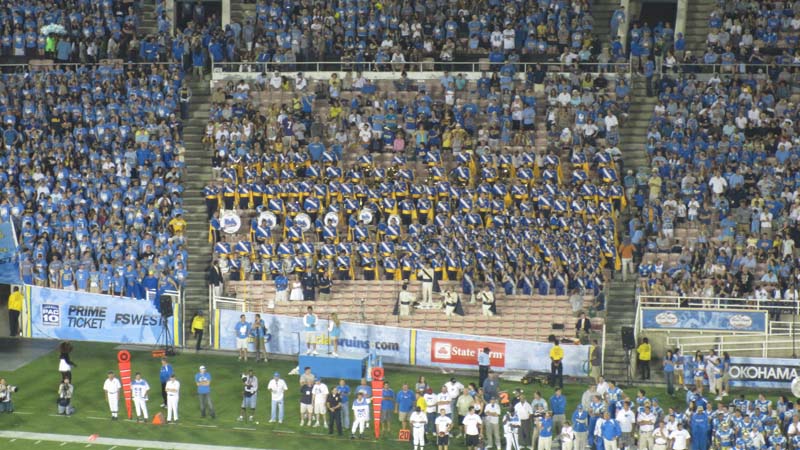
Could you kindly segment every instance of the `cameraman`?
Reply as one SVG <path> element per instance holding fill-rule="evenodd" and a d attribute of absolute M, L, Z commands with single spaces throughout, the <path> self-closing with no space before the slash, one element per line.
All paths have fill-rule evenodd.
<path fill-rule="evenodd" d="M 243 397 L 240 415 L 237 420 L 242 422 L 247 416 L 247 410 L 250 409 L 249 421 L 254 421 L 254 416 L 257 402 L 258 380 L 251 368 L 247 373 L 242 375 L 243 389 Z"/>
<path fill-rule="evenodd" d="M 6 412 L 7 413 L 13 413 L 12 393 L 17 392 L 17 387 L 8 385 L 5 378 L 0 378 L 0 413 Z"/>
<path fill-rule="evenodd" d="M 57 403 L 59 415 L 72 415 L 74 409 L 71 405 L 71 399 L 73 395 L 74 389 L 68 377 L 63 379 L 58 389 L 58 398 Z"/>

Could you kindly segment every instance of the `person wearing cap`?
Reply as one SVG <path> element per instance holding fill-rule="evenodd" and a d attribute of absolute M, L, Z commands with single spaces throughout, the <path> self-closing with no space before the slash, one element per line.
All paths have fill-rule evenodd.
<path fill-rule="evenodd" d="M 572 421 L 575 438 L 573 447 L 577 450 L 585 450 L 588 443 L 589 415 L 585 410 L 583 405 L 579 403 L 572 415 Z"/>
<path fill-rule="evenodd" d="M 450 410 L 448 411 L 455 412 L 456 410 L 456 403 L 461 393 L 464 389 L 464 385 L 455 378 L 457 377 L 451 377 L 449 381 L 444 384 L 450 399 Z"/>
<path fill-rule="evenodd" d="M 273 377 L 268 384 L 268 389 L 271 393 L 271 414 L 269 422 L 274 423 L 277 418 L 278 423 L 283 423 L 285 410 L 284 403 L 284 399 L 285 393 L 288 389 L 286 382 L 280 378 L 280 372 L 274 372 Z"/>
<path fill-rule="evenodd" d="M 709 446 L 708 438 L 710 421 L 704 407 L 698 406 L 695 414 L 690 417 L 690 428 L 689 432 L 691 436 L 691 446 L 692 450 L 706 450 Z"/>
<path fill-rule="evenodd" d="M 210 386 L 212 379 L 211 374 L 207 372 L 205 366 L 201 365 L 199 368 L 199 372 L 195 375 L 195 379 L 200 407 L 201 418 L 206 417 L 207 412 L 211 418 L 215 418 L 215 411 L 210 396 Z"/>
<path fill-rule="evenodd" d="M 425 430 L 428 420 L 426 413 L 418 406 L 416 406 L 410 415 L 409 419 L 412 429 L 412 434 L 413 450 L 422 450 L 425 445 Z"/>
<path fill-rule="evenodd" d="M 351 439 L 355 439 L 357 430 L 359 434 L 359 438 L 363 438 L 365 427 L 369 419 L 369 409 L 370 411 L 369 400 L 365 396 L 363 392 L 359 391 L 352 407 L 354 419 L 351 430 Z"/>
<path fill-rule="evenodd" d="M 493 447 L 499 450 L 501 449 L 502 442 L 500 436 L 500 416 L 502 411 L 496 396 L 492 396 L 489 402 L 484 408 L 484 432 L 486 449 L 489 450 Z"/>
<path fill-rule="evenodd" d="M 327 417 L 327 411 L 326 404 L 327 398 L 330 392 L 327 386 L 320 378 L 316 378 L 312 390 L 312 398 L 313 410 L 315 417 L 314 427 L 319 427 L 322 423 L 326 429 L 328 428 Z"/>
<path fill-rule="evenodd" d="M 112 420 L 118 420 L 118 409 L 119 393 L 122 388 L 122 386 L 119 380 L 115 375 L 113 371 L 108 371 L 106 380 L 104 382 L 103 389 L 106 395 L 106 399 L 110 409 Z"/>
<path fill-rule="evenodd" d="M 176 376 L 173 372 L 166 384 L 167 398 L 167 423 L 177 423 L 178 419 L 178 409 L 179 401 L 180 383 L 176 378 Z"/>
<path fill-rule="evenodd" d="M 251 423 L 254 419 L 254 416 L 257 403 L 258 383 L 258 379 L 253 370 L 249 369 L 247 373 L 242 375 L 243 391 L 243 397 L 241 407 L 240 415 L 237 420 L 240 421 L 244 421 L 246 416 Z M 249 418 L 246 414 L 249 408 L 250 413 Z"/>

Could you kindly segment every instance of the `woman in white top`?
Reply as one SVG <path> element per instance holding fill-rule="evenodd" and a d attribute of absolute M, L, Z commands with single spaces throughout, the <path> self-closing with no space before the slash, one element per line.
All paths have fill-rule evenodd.
<path fill-rule="evenodd" d="M 298 277 L 297 276 L 292 284 L 289 300 L 292 301 L 303 301 L 304 299 L 302 285 Z"/>

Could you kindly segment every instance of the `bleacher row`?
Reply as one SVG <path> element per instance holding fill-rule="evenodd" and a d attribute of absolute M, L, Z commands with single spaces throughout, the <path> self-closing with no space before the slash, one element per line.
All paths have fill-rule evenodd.
<path fill-rule="evenodd" d="M 497 294 L 496 299 L 499 318 L 489 319 L 481 316 L 480 304 L 469 304 L 469 298 L 461 298 L 465 315 L 446 317 L 442 309 L 414 309 L 411 316 L 403 317 L 392 314 L 400 288 L 399 283 L 359 281 L 346 281 L 334 284 L 331 299 L 324 301 L 317 299 L 313 304 L 315 312 L 323 318 L 334 312 L 344 321 L 421 329 L 503 337 L 517 339 L 543 341 L 551 334 L 561 337 L 574 338 L 576 317 L 565 296 L 530 296 Z M 296 316 L 302 316 L 310 302 L 296 301 L 274 303 L 275 284 L 231 281 L 226 286 L 226 295 L 247 301 L 249 311 Z M 592 319 L 592 329 L 597 332 L 602 331 L 603 320 L 600 316 Z M 418 296 L 420 292 L 419 283 L 411 283 L 408 290 Z M 441 282 L 441 288 L 457 290 L 458 286 L 451 282 Z M 595 296 L 584 296 L 585 304 L 589 305 Z M 437 305 L 441 301 L 435 293 Z M 533 308 L 536 312 L 535 316 L 530 315 Z M 529 318 L 529 320 L 518 320 L 514 318 Z"/>

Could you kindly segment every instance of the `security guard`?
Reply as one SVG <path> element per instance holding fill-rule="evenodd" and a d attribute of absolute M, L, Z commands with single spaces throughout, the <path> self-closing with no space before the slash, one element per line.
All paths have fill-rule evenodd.
<path fill-rule="evenodd" d="M 192 320 L 191 325 L 191 330 L 194 335 L 196 339 L 196 351 L 200 350 L 204 332 L 206 320 L 202 310 L 198 310 Z"/>

